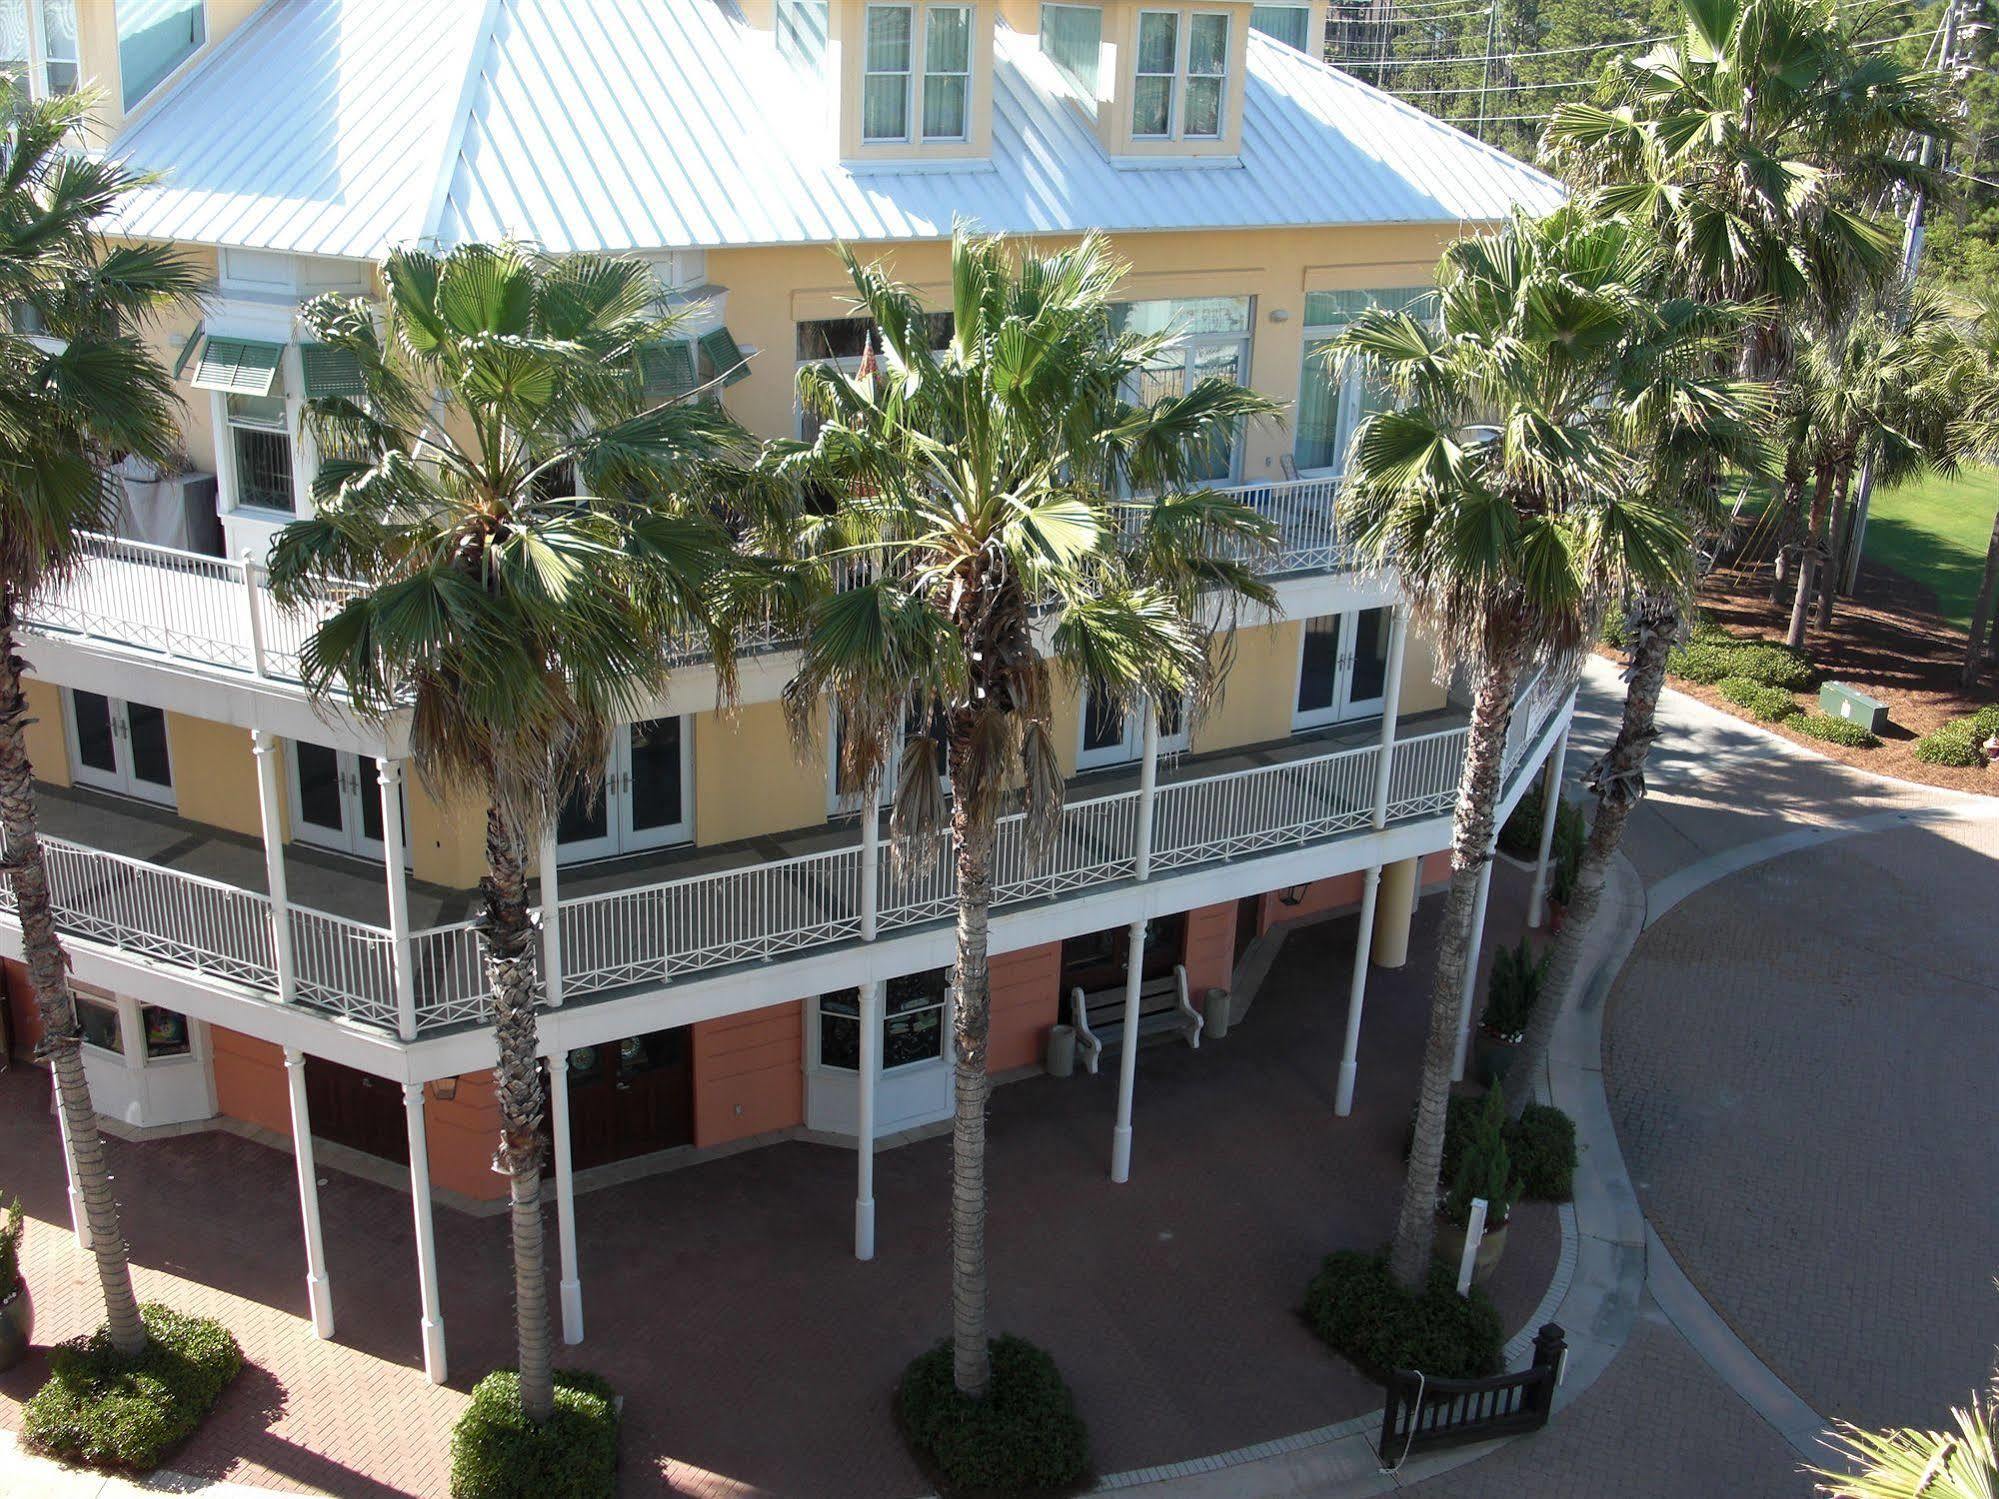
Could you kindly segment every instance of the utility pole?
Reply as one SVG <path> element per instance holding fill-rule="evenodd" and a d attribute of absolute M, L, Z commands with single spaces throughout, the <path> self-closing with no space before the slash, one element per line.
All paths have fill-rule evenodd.
<path fill-rule="evenodd" d="M 1838 592 L 1850 595 L 1856 586 L 1863 551 L 1874 477 L 1874 456 L 1871 449 L 1857 477 L 1850 532 Z M 1913 283 L 1923 240 L 1927 198 L 1925 189 L 1918 181 L 1905 217 L 1900 279 L 1903 285 Z M 1955 74 L 1963 0 L 1948 0 L 1942 24 L 1939 69 L 1946 77 Z M 1916 159 L 1920 166 L 1928 168 L 1937 145 L 1934 137 L 1925 134 L 1920 141 Z"/>
<path fill-rule="evenodd" d="M 1488 22 L 1479 97 L 1478 125 L 1475 134 L 1483 141 L 1488 113 L 1488 93 L 1497 40 L 1499 0 L 1489 0 L 1488 11 Z"/>

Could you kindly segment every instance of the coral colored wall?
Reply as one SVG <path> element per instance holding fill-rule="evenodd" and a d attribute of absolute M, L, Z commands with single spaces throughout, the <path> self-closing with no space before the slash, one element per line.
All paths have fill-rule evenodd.
<path fill-rule="evenodd" d="M 1296 905 L 1285 905 L 1280 898 L 1286 891 L 1270 891 L 1263 895 L 1259 933 L 1274 926 L 1358 905 L 1363 895 L 1363 876 L 1359 871 L 1333 878 L 1314 882 L 1305 887 L 1302 900 Z"/>
<path fill-rule="evenodd" d="M 795 1001 L 695 1024 L 693 1038 L 695 1145 L 704 1147 L 804 1123 L 802 1060 L 803 1011 L 801 1002 Z"/>
<path fill-rule="evenodd" d="M 1234 901 L 1194 909 L 1188 912 L 1183 962 L 1186 969 L 1190 997 L 1196 1008 L 1201 1008 L 1207 988 L 1229 989 L 1232 979 L 1236 909 Z"/>
<path fill-rule="evenodd" d="M 290 1136 L 289 1088 L 281 1046 L 215 1025 L 209 1026 L 216 1107 L 220 1114 Z"/>
<path fill-rule="evenodd" d="M 501 1121 L 492 1071 L 460 1075 L 454 1098 L 447 1100 L 436 1097 L 434 1083 L 426 1088 L 426 1130 L 432 1185 L 477 1200 L 495 1200 L 507 1197 L 507 1180 L 492 1169 L 493 1155 L 498 1144 Z"/>
<path fill-rule="evenodd" d="M 1060 942 L 995 956 L 991 961 L 989 975 L 991 1019 L 988 1059 L 989 1070 L 995 1073 L 1042 1063 L 1047 1029 L 1058 1021 L 1060 1004 L 1061 946 Z"/>
<path fill-rule="evenodd" d="M 1450 881 L 1452 872 L 1450 849 L 1445 849 L 1425 856 L 1420 870 L 1419 891 Z"/>
<path fill-rule="evenodd" d="M 0 980 L 4 980 L 4 1002 L 9 1012 L 13 1052 L 16 1057 L 27 1058 L 40 1038 L 40 1026 L 25 965 L 13 960 L 0 960 Z"/>

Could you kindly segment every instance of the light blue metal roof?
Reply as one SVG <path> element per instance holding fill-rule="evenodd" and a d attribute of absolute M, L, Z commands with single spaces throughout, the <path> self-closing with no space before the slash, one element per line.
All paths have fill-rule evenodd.
<path fill-rule="evenodd" d="M 959 216 L 990 230 L 1043 233 L 1484 221 L 1557 201 L 1559 188 L 1537 171 L 1260 34 L 1251 34 L 1241 156 L 1225 164 L 1128 167 L 1109 160 L 1034 37 L 997 26 L 991 161 L 850 169 L 839 162 L 822 83 L 799 75 L 722 0 L 274 0 L 113 147 L 168 178 L 136 203 L 123 227 L 135 234 L 334 256 L 374 256 L 396 243 L 527 237 L 556 252 L 942 238 Z"/>

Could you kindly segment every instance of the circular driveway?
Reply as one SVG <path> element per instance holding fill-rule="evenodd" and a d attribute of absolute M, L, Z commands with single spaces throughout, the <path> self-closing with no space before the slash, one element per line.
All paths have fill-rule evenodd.
<path fill-rule="evenodd" d="M 1846 837 L 1766 862 L 1704 888 L 1667 913 L 1640 941 L 1612 993 L 1604 1046 L 1607 1089 L 1621 1143 L 1647 1216 L 1694 1284 L 1761 1358 L 1819 1413 L 1871 1425 L 1935 1423 L 1992 1375 L 1999 1330 L 1999 1198 L 1991 1184 L 1999 1147 L 1999 949 L 1994 944 L 1999 823 L 1956 822 Z"/>

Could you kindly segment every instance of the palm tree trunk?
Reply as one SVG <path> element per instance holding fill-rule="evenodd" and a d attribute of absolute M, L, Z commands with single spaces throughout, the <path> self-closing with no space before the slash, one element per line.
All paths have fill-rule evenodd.
<path fill-rule="evenodd" d="M 1800 554 L 1796 587 L 1786 641 L 1791 648 L 1803 648 L 1820 551 L 1823 545 L 1826 522 L 1832 487 L 1834 464 L 1828 462 L 1818 467 L 1809 531 Z"/>
<path fill-rule="evenodd" d="M 1839 518 L 1839 524 L 1832 529 L 1840 541 L 1821 562 L 1819 568 L 1817 626 L 1822 631 L 1829 630 L 1833 622 L 1837 585 L 1840 573 L 1840 559 L 1844 557 L 1852 526 L 1852 509 L 1849 494 L 1854 465 L 1853 457 L 1849 455 L 1840 460 L 1837 466 L 1831 514 Z"/>
<path fill-rule="evenodd" d="M 1772 562 L 1771 605 L 1780 607 L 1784 600 L 1784 589 L 1788 574 L 1785 562 L 1786 549 L 1793 544 L 1803 500 L 1805 472 L 1798 450 L 1794 447 L 1786 453 L 1782 487 L 1779 493 Z"/>
<path fill-rule="evenodd" d="M 1999 623 L 1999 610 L 1995 610 L 1995 596 L 1999 596 L 1999 513 L 1995 513 L 1983 574 L 1975 598 L 1961 682 L 1967 688 L 1975 687 L 1980 679 L 1982 658 L 1988 651 L 1987 630 Z"/>
<path fill-rule="evenodd" d="M 1526 1034 L 1509 1068 L 1508 1115 L 1519 1120 L 1532 1095 L 1533 1081 L 1543 1065 L 1561 1014 L 1577 981 L 1583 950 L 1597 912 L 1610 863 L 1618 849 L 1630 814 L 1644 794 L 1644 766 L 1656 733 L 1656 713 L 1670 651 L 1679 634 L 1681 621 L 1678 599 L 1669 595 L 1646 595 L 1632 614 L 1633 634 L 1622 722 L 1613 746 L 1590 770 L 1591 783 L 1598 800 L 1573 884 L 1564 923 L 1551 951 L 1541 995 L 1531 1014 Z"/>
<path fill-rule="evenodd" d="M 543 1089 L 538 1057 L 535 944 L 528 912 L 525 860 L 521 840 L 499 807 L 489 807 L 487 822 L 488 875 L 481 881 L 482 915 L 480 921 L 493 997 L 498 1057 L 497 1080 L 502 1119 L 501 1142 L 493 1165 L 509 1178 L 511 1241 L 514 1268 L 520 1395 L 524 1414 L 530 1421 L 543 1422 L 553 1413 L 552 1353 L 549 1335 L 541 1196 Z"/>
<path fill-rule="evenodd" d="M 1482 868 L 1491 856 L 1495 807 L 1522 659 L 1517 637 L 1484 670 L 1476 690 L 1453 823 L 1452 874 L 1440 934 L 1420 1088 L 1417 1120 L 1390 1258 L 1391 1273 L 1404 1287 L 1420 1288 L 1426 1279 L 1434 1240 L 1446 1121 L 1462 985 L 1468 957 L 1475 892 Z"/>
<path fill-rule="evenodd" d="M 968 1398 L 983 1399 L 990 1383 L 988 1324 L 989 1279 L 986 1252 L 986 1109 L 991 1086 L 987 1068 L 990 1013 L 988 958 L 989 919 L 992 896 L 990 866 L 992 827 L 969 814 L 967 803 L 976 799 L 960 794 L 953 799 L 952 819 L 957 868 L 957 951 L 953 1016 L 954 1064 L 954 1113 L 952 1139 L 952 1285 L 954 1385 Z M 971 774 L 962 748 L 970 733 L 958 725 L 952 743 L 954 787 L 969 785 L 958 776 Z"/>
<path fill-rule="evenodd" d="M 69 963 L 54 922 L 46 864 L 38 841 L 35 793 L 25 739 L 28 711 L 21 678 L 26 665 L 15 650 L 17 594 L 10 585 L 0 592 L 0 829 L 5 839 L 4 869 L 11 884 L 22 933 L 23 955 L 36 1003 L 42 1035 L 39 1049 L 49 1060 L 68 1134 L 106 1312 L 109 1341 L 122 1355 L 137 1356 L 148 1340 L 136 1300 L 127 1250 L 80 1050 L 80 1032 L 66 978 Z"/>

